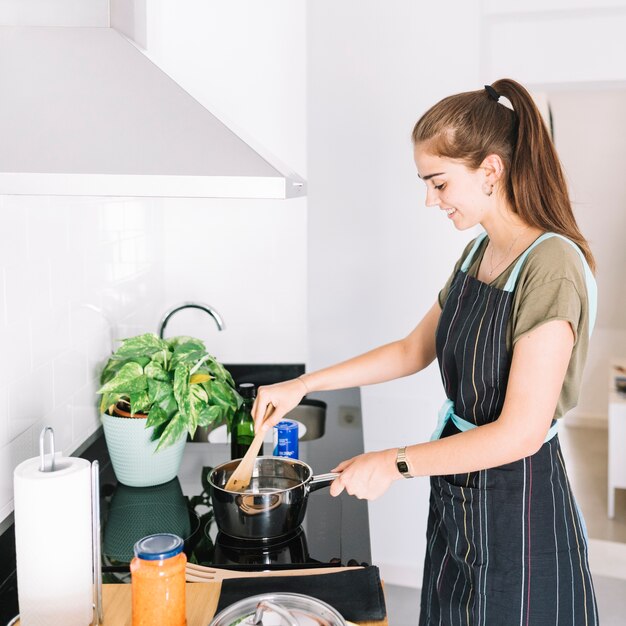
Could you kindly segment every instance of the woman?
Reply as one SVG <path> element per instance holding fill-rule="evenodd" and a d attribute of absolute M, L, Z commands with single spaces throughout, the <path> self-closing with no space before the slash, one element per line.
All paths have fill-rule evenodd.
<path fill-rule="evenodd" d="M 377 383 L 418 372 L 437 357 L 447 398 L 430 442 L 363 454 L 340 463 L 336 470 L 341 473 L 331 486 L 332 496 L 345 491 L 360 498 L 375 499 L 401 477 L 432 476 L 420 624 L 481 625 L 590 625 L 599 622 L 588 560 L 584 524 L 570 488 L 556 431 L 557 420 L 576 404 L 596 305 L 593 256 L 573 216 L 561 167 L 546 127 L 528 92 L 514 80 L 502 79 L 483 89 L 451 96 L 434 105 L 416 124 L 412 136 L 418 176 L 427 184 L 426 206 L 439 206 L 460 231 L 480 224 L 486 231 L 467 246 L 433 307 L 407 337 L 342 363 L 276 385 L 261 387 L 253 410 L 257 428 L 267 428 L 277 423 L 308 392 Z M 270 402 L 277 408 L 271 418 L 263 424 L 264 410 Z"/>

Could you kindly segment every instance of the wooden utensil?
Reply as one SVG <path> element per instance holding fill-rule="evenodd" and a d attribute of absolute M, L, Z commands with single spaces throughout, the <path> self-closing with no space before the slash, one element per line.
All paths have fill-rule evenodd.
<path fill-rule="evenodd" d="M 255 436 L 249 448 L 237 467 L 233 472 L 226 484 L 224 489 L 228 491 L 242 491 L 247 488 L 251 480 L 255 460 L 264 440 L 265 433 L 264 429 L 260 429 Z M 274 405 L 269 404 L 266 409 L 263 421 L 264 422 L 269 418 L 274 410 Z"/>
<path fill-rule="evenodd" d="M 187 582 L 200 582 L 221 581 L 227 579 L 255 577 L 298 576 L 325 574 L 334 573 L 357 569 L 361 569 L 361 566 L 349 567 L 342 566 L 332 567 L 300 568 L 279 570 L 259 571 L 247 571 L 223 569 L 190 563 L 186 563 L 186 578 Z"/>

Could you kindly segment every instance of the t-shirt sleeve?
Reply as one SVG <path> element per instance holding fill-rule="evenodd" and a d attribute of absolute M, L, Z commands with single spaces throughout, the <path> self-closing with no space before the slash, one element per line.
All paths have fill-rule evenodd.
<path fill-rule="evenodd" d="M 439 291 L 438 298 L 439 304 L 442 310 L 448 295 L 451 285 L 455 275 L 460 268 L 464 260 L 469 253 L 476 239 L 476 238 L 470 241 L 465 248 L 461 256 L 457 261 L 451 274 L 448 278 L 443 288 Z"/>
<path fill-rule="evenodd" d="M 573 331 L 575 344 L 579 340 L 580 334 L 586 332 L 587 318 L 585 311 L 588 306 L 584 273 L 580 259 L 571 245 L 556 238 L 552 238 L 537 248 L 533 259 L 528 258 L 528 266 L 525 278 L 517 286 L 521 290 L 519 302 L 516 308 L 512 330 L 513 344 L 521 337 L 544 323 L 555 320 L 563 320 L 569 322 Z"/>
<path fill-rule="evenodd" d="M 526 294 L 522 301 L 513 329 L 513 343 L 526 334 L 543 324 L 555 320 L 564 320 L 569 322 L 574 334 L 574 343 L 578 341 L 578 331 L 582 310 L 581 299 L 576 288 L 572 282 L 566 278 L 556 279 L 536 287 Z"/>

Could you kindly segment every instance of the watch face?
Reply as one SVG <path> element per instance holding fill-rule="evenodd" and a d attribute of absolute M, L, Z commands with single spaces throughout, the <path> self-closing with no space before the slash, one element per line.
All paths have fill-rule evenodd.
<path fill-rule="evenodd" d="M 409 469 L 408 464 L 404 461 L 397 461 L 397 467 L 400 473 L 408 473 Z"/>

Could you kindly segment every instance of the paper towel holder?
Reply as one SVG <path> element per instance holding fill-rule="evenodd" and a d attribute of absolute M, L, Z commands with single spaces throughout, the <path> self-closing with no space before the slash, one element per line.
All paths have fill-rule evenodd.
<path fill-rule="evenodd" d="M 93 572 L 93 617 L 92 626 L 97 626 L 103 623 L 102 583 L 101 560 L 100 531 L 99 473 L 99 462 L 95 459 L 91 464 L 90 470 L 91 480 L 92 554 Z M 55 460 L 54 431 L 51 426 L 46 426 L 41 431 L 39 440 L 40 460 L 39 471 L 44 472 L 55 472 Z M 7 626 L 12 626 L 19 621 L 19 614 L 9 622 Z M 49 440 L 49 450 L 50 460 L 48 464 L 46 449 L 46 440 Z"/>
<path fill-rule="evenodd" d="M 39 439 L 40 463 L 40 472 L 53 472 L 55 469 L 55 458 L 54 435 L 54 431 L 52 427 L 48 426 L 42 429 Z M 49 434 L 50 450 L 50 465 L 47 464 L 45 447 L 47 434 Z"/>

